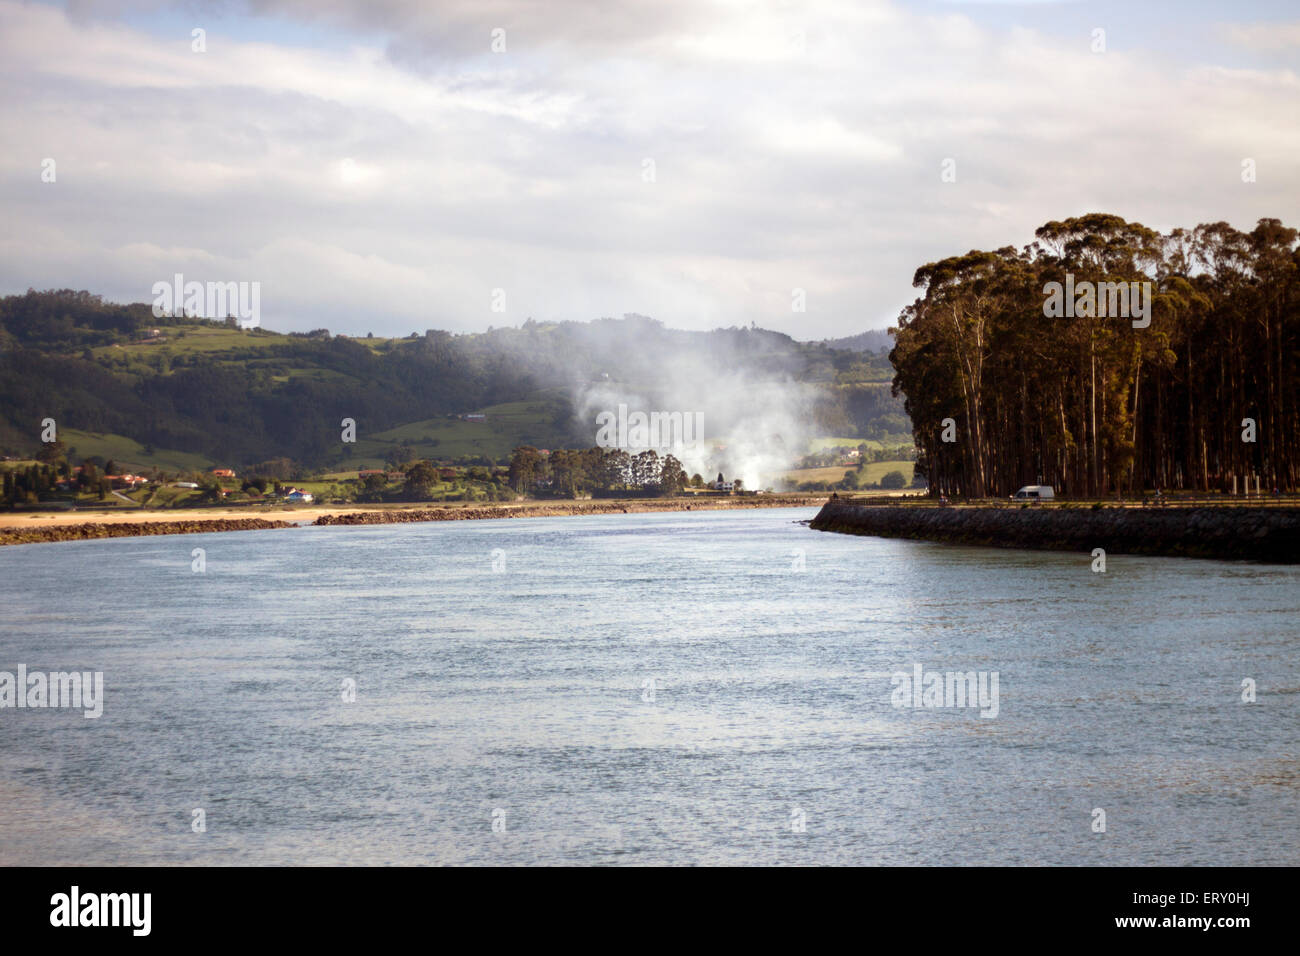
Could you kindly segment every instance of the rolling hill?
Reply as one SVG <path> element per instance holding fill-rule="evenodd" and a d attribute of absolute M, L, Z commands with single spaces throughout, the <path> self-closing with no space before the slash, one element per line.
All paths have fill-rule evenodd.
<path fill-rule="evenodd" d="M 179 471 L 221 465 L 241 468 L 281 457 L 318 469 L 377 467 L 396 453 L 431 459 L 502 461 L 515 446 L 586 447 L 594 443 L 593 408 L 627 400 L 650 407 L 703 409 L 718 441 L 752 428 L 803 436 L 844 435 L 896 444 L 911 440 L 900 402 L 890 394 L 891 367 L 880 354 L 836 349 L 753 327 L 687 333 L 639 315 L 585 322 L 537 323 L 458 336 L 436 329 L 398 339 L 352 338 L 321 331 L 287 334 L 180 316 L 154 317 L 146 304 L 109 304 L 93 294 L 61 289 L 0 298 L 0 453 L 27 458 L 40 447 L 41 422 L 52 418 L 72 454 Z M 344 422 L 355 421 L 355 442 L 343 441 Z"/>

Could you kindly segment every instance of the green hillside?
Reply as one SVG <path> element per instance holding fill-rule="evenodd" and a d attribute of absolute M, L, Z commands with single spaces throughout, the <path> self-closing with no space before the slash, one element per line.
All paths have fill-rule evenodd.
<path fill-rule="evenodd" d="M 482 456 L 498 461 L 508 458 L 512 449 L 521 445 L 547 446 L 562 428 L 562 421 L 570 415 L 567 400 L 554 394 L 540 393 L 537 397 L 526 401 L 499 404 L 471 411 L 486 415 L 486 422 L 473 422 L 446 416 L 407 423 L 366 438 L 359 435 L 354 454 L 342 459 L 339 468 L 376 468 L 382 466 L 390 454 L 403 444 L 409 447 L 417 459 L 453 459 Z"/>
<path fill-rule="evenodd" d="M 59 436 L 68 448 L 69 454 L 76 459 L 99 457 L 107 461 L 111 460 L 132 471 L 140 471 L 155 467 L 167 471 L 203 471 L 221 465 L 199 454 L 147 447 L 128 437 L 109 433 L 98 434 L 72 429 L 60 430 Z"/>
<path fill-rule="evenodd" d="M 880 442 L 886 445 L 909 428 L 900 402 L 889 393 L 890 365 L 880 353 L 845 351 L 752 327 L 689 333 L 640 316 L 582 322 L 536 323 L 468 335 L 432 330 L 402 338 L 351 338 L 319 330 L 288 334 L 184 317 L 155 317 L 146 304 L 117 305 L 85 292 L 59 290 L 0 297 L 0 454 L 28 458 L 40 450 L 40 423 L 51 417 L 74 456 L 177 471 L 223 465 L 238 469 L 287 460 L 308 470 L 378 467 L 394 456 L 453 461 L 470 458 L 502 461 L 519 444 L 550 448 L 586 447 L 594 441 L 590 422 L 578 423 L 574 403 L 590 389 L 624 390 L 667 409 L 684 400 L 669 384 L 682 368 L 706 387 L 716 370 L 742 379 L 749 388 L 796 383 L 802 391 L 792 409 L 808 434 L 851 436 L 845 443 Z M 356 443 L 342 440 L 346 420 L 355 422 Z M 465 420 L 469 413 L 486 415 L 484 423 Z"/>

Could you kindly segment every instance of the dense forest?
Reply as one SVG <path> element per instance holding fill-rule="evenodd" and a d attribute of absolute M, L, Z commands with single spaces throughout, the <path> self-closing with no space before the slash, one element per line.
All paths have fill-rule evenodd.
<path fill-rule="evenodd" d="M 1259 475 L 1262 487 L 1294 491 L 1300 474 L 1300 262 L 1296 230 L 1263 218 L 1250 233 L 1221 222 L 1162 233 L 1109 214 L 1092 214 L 1042 225 L 1030 246 L 971 252 L 920 267 L 912 283 L 924 293 L 900 315 L 892 358 L 895 394 L 904 395 L 920 454 L 918 470 L 929 477 L 932 491 L 976 497 L 1008 494 L 1023 484 L 1043 482 L 1073 496 L 1140 495 L 1144 489 L 1231 490 L 1233 476 Z M 1047 317 L 1050 284 L 1120 282 L 1151 282 L 1150 325 L 1086 308 L 1071 309 L 1077 317 Z"/>
<path fill-rule="evenodd" d="M 641 316 L 583 322 L 537 323 L 466 335 L 434 330 L 394 339 L 332 335 L 326 330 L 288 334 L 183 316 L 154 317 L 148 304 L 112 304 L 83 290 L 30 291 L 0 299 L 0 453 L 30 458 L 40 446 L 41 421 L 52 417 L 61 429 L 124 436 L 143 446 L 198 454 L 213 462 L 237 466 L 283 457 L 313 468 L 345 461 L 350 450 L 340 444 L 340 422 L 350 417 L 363 437 L 428 419 L 454 417 L 504 403 L 535 401 L 535 419 L 519 437 L 545 446 L 589 446 L 594 431 L 578 398 L 598 387 L 635 387 L 637 394 L 667 401 L 693 386 L 698 401 L 724 397 L 711 389 L 713 377 L 743 375 L 745 386 L 797 385 L 808 433 L 900 439 L 911 427 L 888 383 L 891 371 L 884 353 L 843 350 L 752 327 L 686 333 Z M 718 403 L 711 401 L 703 410 L 719 423 Z"/>

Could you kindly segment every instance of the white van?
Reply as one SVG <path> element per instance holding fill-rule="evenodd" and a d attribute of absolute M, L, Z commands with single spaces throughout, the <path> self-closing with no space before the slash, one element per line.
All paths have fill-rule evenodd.
<path fill-rule="evenodd" d="M 1054 492 L 1052 486 L 1040 485 L 1027 485 L 1018 490 L 1012 499 L 1044 500 L 1052 500 L 1054 497 Z"/>

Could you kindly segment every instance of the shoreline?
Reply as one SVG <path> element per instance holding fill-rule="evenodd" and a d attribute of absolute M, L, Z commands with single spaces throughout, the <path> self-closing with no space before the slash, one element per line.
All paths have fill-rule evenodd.
<path fill-rule="evenodd" d="M 120 537 L 203 533 L 312 526 L 359 525 L 634 513 L 704 511 L 783 507 L 817 507 L 826 501 L 825 494 L 698 498 L 588 499 L 565 501 L 534 500 L 506 503 L 398 507 L 385 509 L 339 506 L 315 506 L 269 510 L 253 516 L 235 509 L 219 508 L 182 516 L 175 511 L 99 512 L 89 515 L 72 512 L 8 512 L 0 514 L 0 546 Z"/>
<path fill-rule="evenodd" d="M 919 508 L 879 507 L 834 499 L 825 503 L 810 524 L 812 530 L 973 546 L 1090 553 L 1098 547 L 1108 553 L 1227 560 L 1244 560 L 1280 564 L 1300 564 L 1300 507 L 1233 507 L 1053 509 L 989 507 Z"/>
<path fill-rule="evenodd" d="M 65 541 L 164 535 L 191 534 L 295 527 L 295 523 L 257 518 L 212 518 L 205 520 L 168 521 L 136 521 L 66 523 L 50 526 L 19 527 L 0 527 L 0 546 L 46 543 Z"/>
<path fill-rule="evenodd" d="M 814 507 L 823 504 L 827 498 L 823 495 L 800 495 L 783 498 L 774 495 L 749 498 L 706 498 L 699 501 L 678 498 L 666 499 L 586 499 L 579 501 L 531 501 L 522 507 L 518 504 L 380 511 L 352 511 L 323 515 L 312 523 L 318 526 L 401 523 L 411 522 L 502 519 L 507 518 L 573 516 L 588 514 L 608 514 L 750 509 L 772 507 Z"/>

